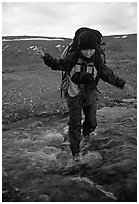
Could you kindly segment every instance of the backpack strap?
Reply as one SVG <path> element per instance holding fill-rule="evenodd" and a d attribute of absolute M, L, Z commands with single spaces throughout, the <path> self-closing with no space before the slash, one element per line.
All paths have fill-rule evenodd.
<path fill-rule="evenodd" d="M 61 59 L 64 59 L 68 54 L 71 47 L 72 41 L 64 50 L 61 55 Z M 60 89 L 61 94 L 61 98 L 62 98 L 62 94 L 63 84 L 64 82 L 65 84 L 66 72 L 62 71 L 61 81 L 62 81 Z"/>

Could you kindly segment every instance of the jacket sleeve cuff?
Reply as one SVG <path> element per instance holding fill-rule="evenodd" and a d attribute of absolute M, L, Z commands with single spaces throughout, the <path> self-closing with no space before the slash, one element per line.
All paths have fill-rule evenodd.
<path fill-rule="evenodd" d="M 119 88 L 123 89 L 125 85 L 126 81 L 122 79 L 120 83 L 119 84 Z"/>
<path fill-rule="evenodd" d="M 51 56 L 47 53 L 46 52 L 44 56 L 42 56 L 42 58 L 43 60 L 51 58 L 49 57 Z"/>
<path fill-rule="evenodd" d="M 50 67 L 53 65 L 53 58 L 49 55 L 51 54 L 46 53 L 45 54 L 42 58 L 43 59 L 45 64 Z"/>

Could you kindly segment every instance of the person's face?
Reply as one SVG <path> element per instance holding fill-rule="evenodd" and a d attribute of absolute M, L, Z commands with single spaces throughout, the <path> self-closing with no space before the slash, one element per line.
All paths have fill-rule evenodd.
<path fill-rule="evenodd" d="M 86 57 L 87 58 L 91 58 L 95 52 L 95 49 L 83 49 L 85 50 L 81 50 L 82 55 Z"/>

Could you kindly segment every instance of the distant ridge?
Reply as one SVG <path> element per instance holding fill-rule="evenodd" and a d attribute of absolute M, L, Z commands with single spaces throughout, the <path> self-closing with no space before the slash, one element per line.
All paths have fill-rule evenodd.
<path fill-rule="evenodd" d="M 2 39 L 13 39 L 28 38 L 43 38 L 56 39 L 60 39 L 58 38 L 63 39 L 70 39 L 72 38 L 60 37 L 53 37 L 39 36 L 34 36 L 26 35 L 22 35 L 20 36 L 2 36 Z M 132 33 L 134 34 L 123 34 L 117 35 L 119 34 L 113 35 L 107 35 L 103 37 L 115 37 L 120 36 L 118 37 L 127 36 L 135 35 L 136 37 L 137 33 Z"/>
<path fill-rule="evenodd" d="M 10 40 L 15 39 L 26 38 L 24 39 L 29 38 L 40 38 L 53 39 L 69 39 L 71 38 L 57 37 L 53 37 L 39 36 L 34 36 L 22 35 L 24 36 L 20 35 L 22 36 L 2 36 L 2 40 L 5 39 L 12 39 Z"/>

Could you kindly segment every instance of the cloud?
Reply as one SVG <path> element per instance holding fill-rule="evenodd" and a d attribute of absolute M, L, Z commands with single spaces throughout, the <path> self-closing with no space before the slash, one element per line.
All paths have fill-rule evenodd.
<path fill-rule="evenodd" d="M 76 2 L 39 2 L 28 2 L 4 2 L 2 8 L 2 12 L 3 20 L 2 18 L 3 28 L 2 26 L 3 35 L 39 35 L 65 37 L 73 37 L 75 30 L 83 26 L 91 27 L 100 30 L 104 35 L 111 34 L 123 34 L 127 32 L 132 33 L 137 31 L 137 4 L 132 2 L 112 2 Z"/>

